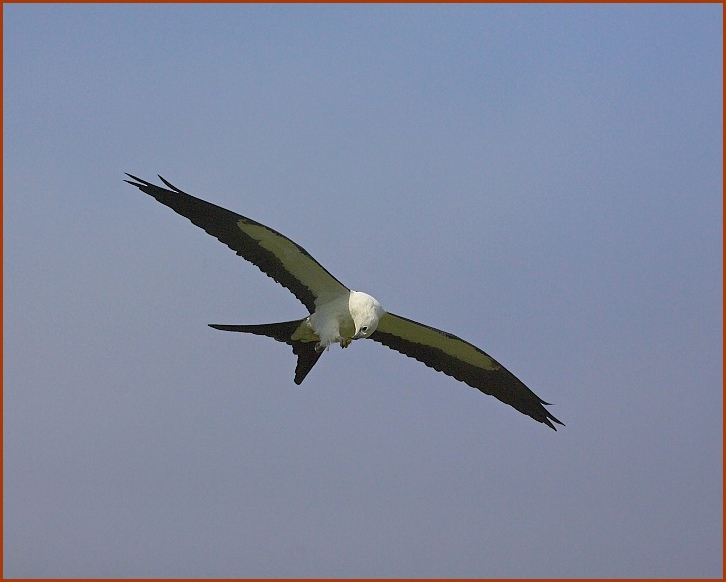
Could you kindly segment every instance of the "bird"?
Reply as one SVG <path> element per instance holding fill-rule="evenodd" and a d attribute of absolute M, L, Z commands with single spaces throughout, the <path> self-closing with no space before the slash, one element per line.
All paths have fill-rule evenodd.
<path fill-rule="evenodd" d="M 184 217 L 227 246 L 291 292 L 307 309 L 310 314 L 298 320 L 276 323 L 243 325 L 209 324 L 213 329 L 265 336 L 290 345 L 297 360 L 293 383 L 300 385 L 323 353 L 334 343 L 346 348 L 358 339 L 371 339 L 491 396 L 555 430 L 555 424 L 565 426 L 544 407 L 551 405 L 539 397 L 499 362 L 474 345 L 452 334 L 386 311 L 375 298 L 365 293 L 349 289 L 333 276 L 302 247 L 277 231 L 251 219 L 186 193 L 158 175 L 165 187 L 155 185 L 126 172 L 129 179 L 124 180 Z"/>

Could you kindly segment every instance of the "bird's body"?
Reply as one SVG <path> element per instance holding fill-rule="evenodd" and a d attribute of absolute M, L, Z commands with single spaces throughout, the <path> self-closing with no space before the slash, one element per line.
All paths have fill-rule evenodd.
<path fill-rule="evenodd" d="M 306 319 L 306 325 L 317 339 L 319 351 L 326 349 L 333 343 L 338 343 L 343 347 L 348 347 L 355 333 L 355 326 L 350 307 L 352 292 L 350 292 L 347 297 L 343 296 L 317 306 L 315 311 Z"/>
<path fill-rule="evenodd" d="M 315 310 L 307 319 L 309 326 L 318 338 L 318 342 L 320 350 L 328 348 L 332 343 L 340 343 L 341 347 L 348 347 L 353 339 L 367 338 L 376 330 L 381 316 L 385 313 L 378 301 L 369 295 L 353 290 L 330 301 L 317 305 Z"/>
<path fill-rule="evenodd" d="M 169 189 L 157 186 L 128 174 L 133 180 L 128 182 L 188 219 L 222 242 L 292 292 L 308 309 L 309 315 L 299 320 L 269 324 L 245 325 L 209 324 L 216 329 L 264 335 L 291 345 L 298 360 L 295 372 L 295 383 L 300 384 L 325 350 L 336 342 L 345 349 L 356 339 L 370 338 L 497 398 L 538 421 L 554 429 L 553 423 L 563 424 L 544 408 L 546 404 L 510 372 L 482 350 L 454 335 L 387 312 L 368 294 L 348 289 L 319 264 L 307 251 L 283 235 L 255 221 L 185 193 L 161 178 Z"/>

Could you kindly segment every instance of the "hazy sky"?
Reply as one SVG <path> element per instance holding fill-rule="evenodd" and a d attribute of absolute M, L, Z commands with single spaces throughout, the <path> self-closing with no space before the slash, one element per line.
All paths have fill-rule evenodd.
<path fill-rule="evenodd" d="M 4 5 L 4 573 L 6 577 L 329 577 L 718 577 L 722 576 L 723 412 L 723 221 L 722 5 L 487 6 L 17 5 Z M 493 355 L 535 391 L 567 426 L 552 430 L 467 386 L 369 340 L 327 352 L 301 386 L 293 385 L 294 357 L 289 347 L 267 338 L 214 331 L 206 323 L 260 323 L 301 318 L 307 313 L 291 294 L 204 232 L 123 181 L 125 171 L 152 181 L 160 174 L 182 189 L 273 227 L 302 245 L 345 285 L 374 295 L 386 309 L 459 335 Z"/>

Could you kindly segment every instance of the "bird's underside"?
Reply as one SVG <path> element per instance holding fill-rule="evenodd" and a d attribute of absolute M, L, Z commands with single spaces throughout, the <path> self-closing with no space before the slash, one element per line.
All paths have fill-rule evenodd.
<path fill-rule="evenodd" d="M 499 399 L 526 415 L 556 430 L 554 424 L 563 424 L 544 407 L 549 404 L 543 401 L 502 365 L 477 347 L 454 335 L 384 311 L 375 299 L 365 294 L 349 290 L 325 269 L 304 249 L 283 235 L 255 221 L 185 193 L 160 177 L 168 188 L 157 186 L 128 174 L 131 180 L 125 180 L 186 218 L 216 238 L 292 292 L 306 307 L 310 315 L 300 320 L 270 324 L 248 325 L 231 325 L 209 324 L 215 329 L 248 333 L 267 336 L 291 346 L 297 358 L 294 381 L 300 384 L 329 345 L 337 343 L 346 348 L 354 339 L 369 338 Z"/>

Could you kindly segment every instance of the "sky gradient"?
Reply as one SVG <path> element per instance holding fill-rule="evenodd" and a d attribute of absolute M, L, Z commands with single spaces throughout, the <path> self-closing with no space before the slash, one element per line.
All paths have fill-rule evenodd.
<path fill-rule="evenodd" d="M 721 5 L 454 6 L 24 5 L 4 5 L 4 573 L 5 577 L 721 577 L 723 572 L 723 166 L 723 14 Z M 566 426 L 555 432 L 484 394 L 371 341 L 329 350 L 301 386 L 292 384 L 295 359 L 289 348 L 270 339 L 211 330 L 207 323 L 261 323 L 301 318 L 307 313 L 292 295 L 201 230 L 123 181 L 125 171 L 154 182 L 158 173 L 190 193 L 268 225 L 292 238 L 348 287 L 371 294 L 392 312 L 452 332 L 490 353 L 547 402 Z"/>

